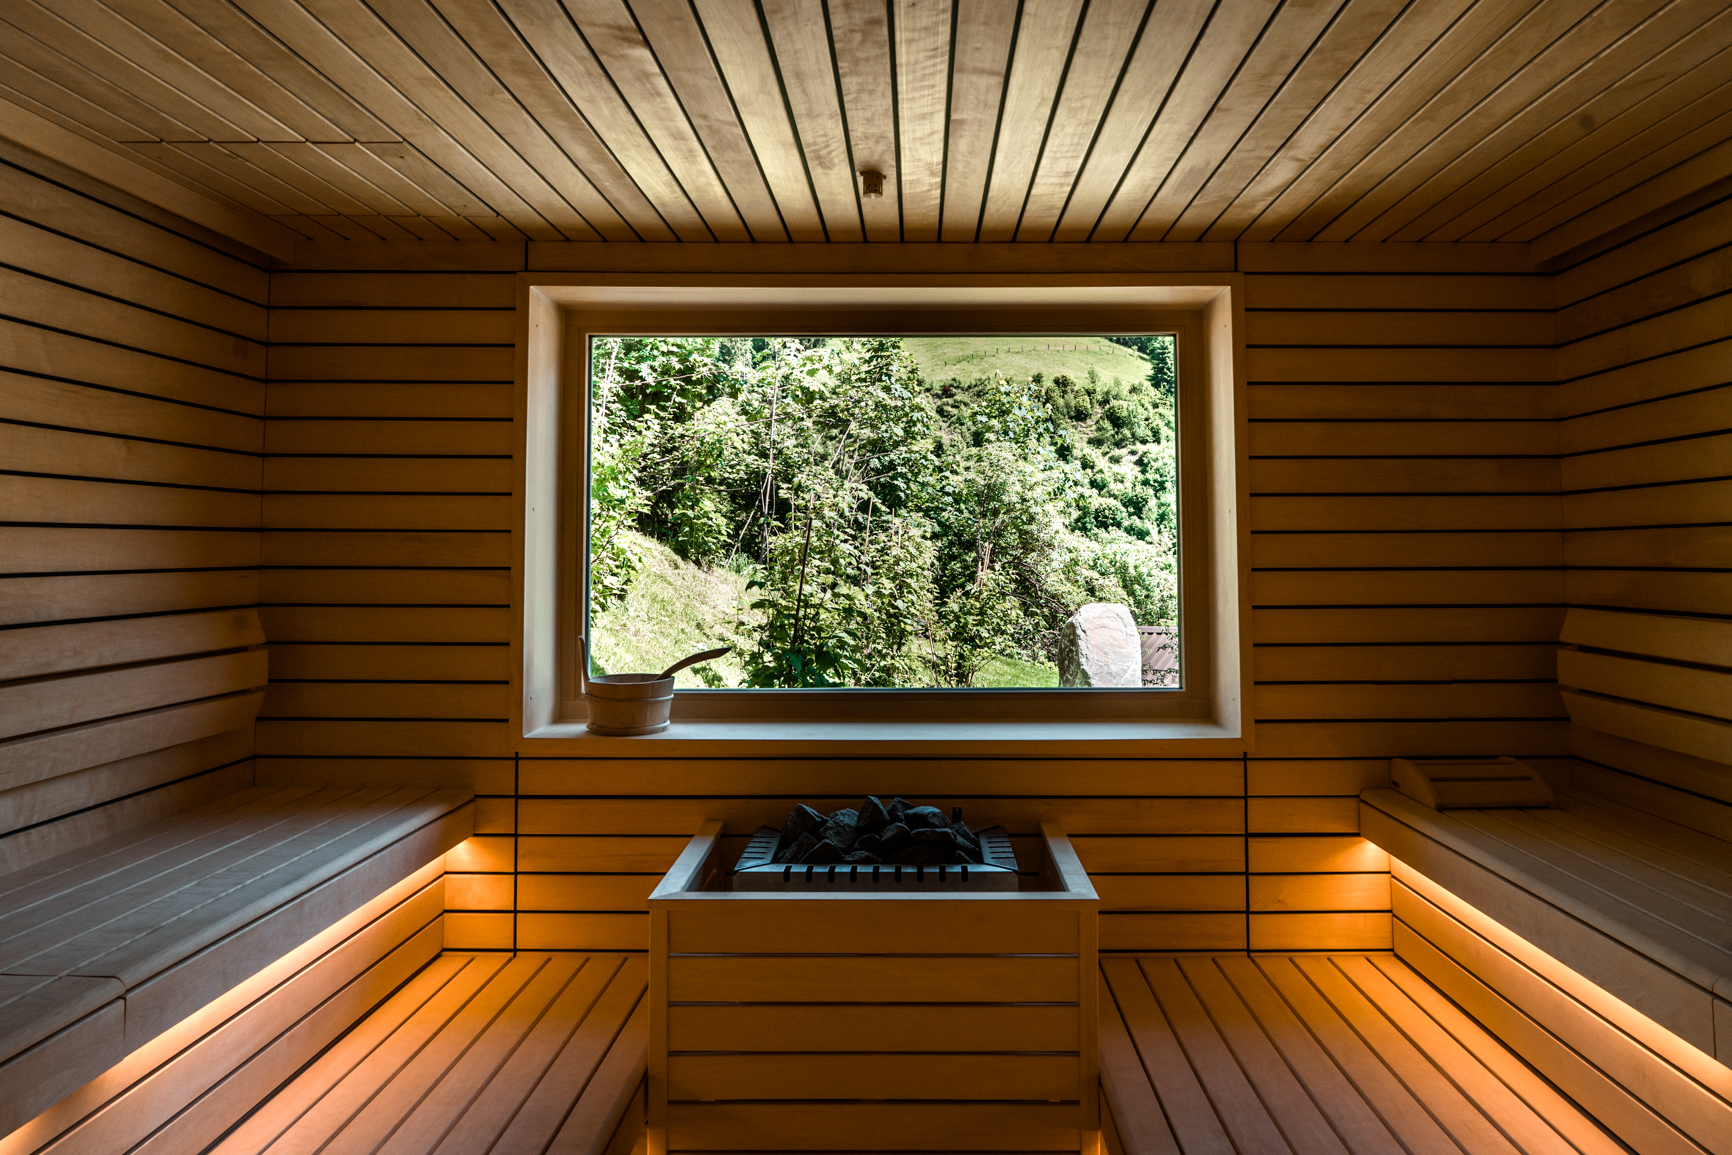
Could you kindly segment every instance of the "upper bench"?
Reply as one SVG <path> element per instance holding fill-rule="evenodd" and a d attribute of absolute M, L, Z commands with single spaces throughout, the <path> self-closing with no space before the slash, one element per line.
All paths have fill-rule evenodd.
<path fill-rule="evenodd" d="M 0 1134 L 5 1134 L 162 1032 L 442 855 L 473 832 L 473 796 L 466 791 L 335 787 L 254 787 L 0 878 Z"/>
<path fill-rule="evenodd" d="M 1360 800 L 1361 833 L 1391 855 L 1723 1064 L 1732 1060 L 1732 844 L 1605 799 L 1567 789 L 1557 791 L 1556 809 L 1432 810 L 1391 789 L 1365 791 Z"/>

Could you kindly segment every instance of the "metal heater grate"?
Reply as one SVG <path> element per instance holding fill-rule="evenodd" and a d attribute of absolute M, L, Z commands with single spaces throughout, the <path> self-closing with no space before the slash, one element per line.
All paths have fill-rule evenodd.
<path fill-rule="evenodd" d="M 732 888 L 737 891 L 771 891 L 886 894 L 945 891 L 990 892 L 1019 890 L 1017 863 L 1008 834 L 1001 825 L 977 833 L 986 864 L 909 865 L 905 864 L 780 864 L 773 862 L 781 840 L 781 832 L 771 827 L 760 827 L 746 846 L 732 874 Z"/>

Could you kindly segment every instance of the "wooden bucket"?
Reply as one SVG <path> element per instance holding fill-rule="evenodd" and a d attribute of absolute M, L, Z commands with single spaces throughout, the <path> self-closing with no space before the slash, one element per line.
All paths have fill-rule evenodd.
<path fill-rule="evenodd" d="M 608 736 L 635 736 L 659 732 L 668 728 L 675 678 L 646 673 L 592 675 L 585 680 L 584 691 L 589 710 L 588 730 Z"/>

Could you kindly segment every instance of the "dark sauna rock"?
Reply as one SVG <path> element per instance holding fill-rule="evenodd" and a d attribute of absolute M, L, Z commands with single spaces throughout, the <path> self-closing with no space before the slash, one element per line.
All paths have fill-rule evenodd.
<path fill-rule="evenodd" d="M 943 813 L 935 807 L 929 806 L 909 807 L 901 821 L 911 829 L 925 828 L 932 829 L 947 829 L 949 824 Z"/>
<path fill-rule="evenodd" d="M 845 860 L 845 851 L 835 843 L 826 839 L 818 842 L 799 860 L 802 864 L 810 865 L 815 864 L 820 865 L 840 863 Z"/>
<path fill-rule="evenodd" d="M 877 835 L 879 849 L 875 851 L 889 860 L 911 843 L 911 838 L 909 828 L 900 823 L 892 823 Z"/>
<path fill-rule="evenodd" d="M 908 865 L 937 865 L 950 863 L 957 852 L 954 842 L 933 840 L 913 842 L 904 850 L 894 857 L 896 863 Z"/>
<path fill-rule="evenodd" d="M 858 812 L 850 809 L 841 809 L 832 813 L 815 834 L 819 839 L 833 842 L 845 851 L 853 847 L 857 837 Z"/>
<path fill-rule="evenodd" d="M 963 839 L 957 831 L 952 828 L 943 830 L 925 829 L 911 831 L 911 838 L 914 843 L 934 848 L 930 853 L 943 853 L 934 861 L 945 862 L 952 861 L 952 855 L 961 854 L 964 861 L 979 863 L 983 861 L 978 848 Z"/>
<path fill-rule="evenodd" d="M 806 861 L 806 857 L 819 842 L 809 831 L 799 835 L 798 839 L 790 846 L 784 848 L 773 861 L 780 863 L 802 863 Z"/>
<path fill-rule="evenodd" d="M 775 863 L 795 865 L 960 865 L 985 863 L 978 837 L 962 821 L 959 807 L 948 818 L 934 806 L 912 806 L 905 800 L 894 796 L 888 803 L 869 795 L 857 810 L 844 808 L 826 815 L 806 806 L 797 807 L 785 823 Z"/>
<path fill-rule="evenodd" d="M 858 812 L 857 828 L 860 834 L 877 833 L 890 824 L 892 820 L 883 803 L 876 796 L 868 796 L 863 802 Z"/>
<path fill-rule="evenodd" d="M 803 836 L 811 835 L 814 845 L 817 840 L 817 832 L 828 820 L 826 816 L 808 806 L 802 804 L 795 807 L 790 813 L 782 829 L 779 845 L 782 849 L 774 860 L 778 862 L 802 861 L 792 853 Z"/>

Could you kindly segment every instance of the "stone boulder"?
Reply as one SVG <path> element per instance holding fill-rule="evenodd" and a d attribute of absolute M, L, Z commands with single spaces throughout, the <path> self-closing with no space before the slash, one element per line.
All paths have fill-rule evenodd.
<path fill-rule="evenodd" d="M 1083 606 L 1061 626 L 1058 649 L 1059 682 L 1063 687 L 1141 687 L 1141 637 L 1128 608 L 1120 603 L 1092 603 Z"/>

